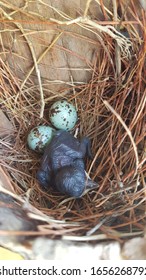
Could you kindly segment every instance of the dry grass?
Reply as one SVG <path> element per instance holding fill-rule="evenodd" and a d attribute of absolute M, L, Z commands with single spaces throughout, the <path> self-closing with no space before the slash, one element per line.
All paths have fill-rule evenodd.
<path fill-rule="evenodd" d="M 0 140 L 1 164 L 7 172 L 17 194 L 24 195 L 30 189 L 29 199 L 31 204 L 47 215 L 57 220 L 67 223 L 73 223 L 74 227 L 67 227 L 66 231 L 62 228 L 57 234 L 62 235 L 64 239 L 88 240 L 117 239 L 143 234 L 145 222 L 145 206 L 146 194 L 144 177 L 145 167 L 144 163 L 146 150 L 144 141 L 145 131 L 146 74 L 145 67 L 146 37 L 145 29 L 146 25 L 145 13 L 143 9 L 136 10 L 132 0 L 130 7 L 125 6 L 124 1 L 120 1 L 121 21 L 117 18 L 117 7 L 114 7 L 113 21 L 107 26 L 87 18 L 90 1 L 88 1 L 83 17 L 73 20 L 59 11 L 62 21 L 57 21 L 59 25 L 78 24 L 82 28 L 96 34 L 97 40 L 101 45 L 100 58 L 94 57 L 94 65 L 88 65 L 93 77 L 89 83 L 75 85 L 73 81 L 66 84 L 59 95 L 55 92 L 48 93 L 46 85 L 41 79 L 39 68 L 39 63 L 44 55 L 53 48 L 58 38 L 58 34 L 50 46 L 36 59 L 34 51 L 23 28 L 23 22 L 13 21 L 13 13 L 7 15 L 5 8 L 11 8 L 14 13 L 15 7 L 5 2 L 1 12 L 3 21 L 7 22 L 8 28 L 13 27 L 24 36 L 31 51 L 34 64 L 22 80 L 14 75 L 13 71 L 5 61 L 0 59 L 1 92 L 0 101 L 2 110 L 7 114 L 15 129 L 15 134 Z M 78 136 L 87 135 L 91 138 L 94 160 L 87 162 L 87 170 L 91 178 L 99 183 L 99 189 L 90 192 L 80 199 L 68 199 L 64 196 L 51 189 L 46 193 L 41 190 L 35 179 L 35 175 L 40 162 L 40 156 L 27 149 L 26 138 L 29 130 L 36 125 L 43 124 L 49 124 L 48 113 L 49 107 L 55 100 L 65 98 L 77 105 L 79 121 L 77 125 L 78 131 Z M 129 39 L 124 38 L 119 32 L 117 28 L 123 26 L 129 33 Z M 29 13 L 27 18 L 42 22 L 38 15 Z M 39 83 L 34 82 L 32 74 L 35 69 Z M 108 12 L 101 1 L 96 1 L 102 3 L 102 9 L 106 15 Z M 56 20 L 51 19 L 49 23 L 56 27 Z M 3 55 L 7 52 L 1 40 Z M 129 20 L 127 14 L 134 19 Z M 65 94 L 70 89 L 70 94 Z M 56 236 L 56 230 L 52 233 Z M 26 13 L 24 8 L 22 13 Z M 74 55 L 73 51 L 70 55 Z"/>

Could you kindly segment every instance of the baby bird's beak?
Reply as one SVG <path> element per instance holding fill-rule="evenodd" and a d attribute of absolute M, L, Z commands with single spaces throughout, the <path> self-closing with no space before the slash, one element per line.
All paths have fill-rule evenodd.
<path fill-rule="evenodd" d="M 87 189 L 91 189 L 99 187 L 99 185 L 95 182 L 89 178 L 86 180 L 85 187 Z"/>

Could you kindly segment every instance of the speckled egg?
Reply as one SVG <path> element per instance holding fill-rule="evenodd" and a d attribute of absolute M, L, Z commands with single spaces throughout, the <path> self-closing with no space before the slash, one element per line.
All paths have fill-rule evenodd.
<path fill-rule="evenodd" d="M 53 125 L 58 129 L 61 129 L 69 131 L 70 130 L 74 127 L 77 121 L 77 113 L 75 107 L 71 104 L 69 103 L 65 100 L 60 100 L 62 101 L 58 101 L 53 104 L 50 109 L 50 120 Z"/>
<path fill-rule="evenodd" d="M 51 140 L 53 136 L 53 133 L 55 130 L 49 126 L 40 125 L 32 129 L 28 135 L 27 140 L 27 141 L 29 148 L 35 151 L 39 152 L 43 152 L 44 148 Z"/>

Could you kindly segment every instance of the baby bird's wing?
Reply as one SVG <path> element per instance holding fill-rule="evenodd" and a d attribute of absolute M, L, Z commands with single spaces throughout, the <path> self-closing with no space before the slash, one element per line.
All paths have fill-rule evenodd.
<path fill-rule="evenodd" d="M 84 157 L 82 156 L 82 152 L 80 148 L 80 142 L 72 135 L 69 132 L 65 131 L 58 131 L 54 137 L 49 145 L 49 149 L 53 158 L 53 153 L 54 155 L 58 154 L 60 157 L 62 156 L 66 157 L 65 156 L 72 158 L 73 159 L 80 158 Z"/>
<path fill-rule="evenodd" d="M 71 166 L 75 160 L 79 159 L 83 159 L 86 153 L 89 149 L 89 140 L 86 136 L 82 139 L 81 143 L 72 135 L 69 132 L 61 130 L 57 131 L 51 141 L 47 146 L 44 152 L 41 163 L 41 170 L 46 171 L 48 172 L 53 170 L 54 171 L 64 166 L 70 165 Z"/>

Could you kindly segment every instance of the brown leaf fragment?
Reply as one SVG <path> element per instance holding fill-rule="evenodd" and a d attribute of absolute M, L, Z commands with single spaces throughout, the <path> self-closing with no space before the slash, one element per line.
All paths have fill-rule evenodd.
<path fill-rule="evenodd" d="M 8 119 L 1 109 L 0 110 L 0 137 L 6 136 L 13 132 L 14 130 L 14 128 L 12 124 Z"/>
<path fill-rule="evenodd" d="M 6 189 L 12 192 L 14 192 L 14 190 L 12 184 L 11 185 L 10 181 L 8 177 L 1 166 L 0 167 L 0 184 Z"/>

